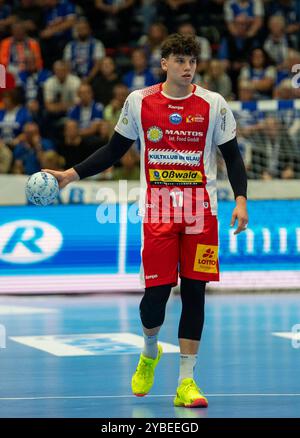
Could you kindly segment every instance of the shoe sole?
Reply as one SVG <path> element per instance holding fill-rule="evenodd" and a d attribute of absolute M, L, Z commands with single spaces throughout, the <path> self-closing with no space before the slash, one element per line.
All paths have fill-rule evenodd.
<path fill-rule="evenodd" d="M 179 402 L 174 402 L 174 405 L 177 407 L 194 408 L 200 407 L 205 408 L 209 407 L 208 406 L 208 402 L 205 400 L 201 398 L 202 399 L 197 399 L 191 404 L 186 404 Z"/>

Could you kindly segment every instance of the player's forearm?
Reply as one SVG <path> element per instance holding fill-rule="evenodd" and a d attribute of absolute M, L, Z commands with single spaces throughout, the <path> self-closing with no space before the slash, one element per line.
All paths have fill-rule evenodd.
<path fill-rule="evenodd" d="M 68 30 L 74 26 L 76 19 L 75 15 L 74 17 L 70 17 L 61 21 L 57 23 L 53 23 L 49 28 L 53 34 L 54 34 Z"/>
<path fill-rule="evenodd" d="M 249 30 L 248 31 L 248 36 L 250 37 L 255 36 L 259 29 L 262 27 L 263 21 L 260 17 L 256 17 L 252 24 L 251 25 Z"/>
<path fill-rule="evenodd" d="M 122 157 L 129 149 L 132 145 L 133 141 L 115 132 L 108 143 L 104 146 L 100 148 L 86 159 L 80 163 L 74 166 L 74 169 L 81 179 L 97 174 L 105 170 L 110 167 Z"/>
<path fill-rule="evenodd" d="M 234 139 L 224 144 L 219 146 L 222 154 L 225 161 L 229 180 L 234 193 L 235 199 L 239 202 L 240 197 L 247 199 L 247 176 L 245 166 L 237 143 L 237 139 L 235 137 Z"/>

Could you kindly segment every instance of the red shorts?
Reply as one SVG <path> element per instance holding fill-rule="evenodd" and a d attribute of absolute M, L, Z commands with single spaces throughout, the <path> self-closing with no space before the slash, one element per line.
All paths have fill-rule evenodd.
<path fill-rule="evenodd" d="M 160 222 L 156 223 L 144 222 L 142 225 L 142 247 L 141 254 L 142 258 L 141 273 L 141 279 L 145 287 L 150 287 L 167 284 L 177 285 L 178 279 L 178 270 L 181 277 L 198 280 L 207 281 L 219 281 L 218 244 L 218 222 L 216 216 L 206 215 L 200 232 L 194 233 L 187 232 L 187 223 L 175 223 L 172 218 L 169 223 Z"/>

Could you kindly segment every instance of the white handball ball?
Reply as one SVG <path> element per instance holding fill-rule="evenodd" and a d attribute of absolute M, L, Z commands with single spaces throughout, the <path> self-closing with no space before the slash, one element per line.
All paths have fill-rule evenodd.
<path fill-rule="evenodd" d="M 57 198 L 59 191 L 59 187 L 57 179 L 49 173 L 45 172 L 37 172 L 30 176 L 27 182 L 25 190 L 26 196 L 29 201 L 36 205 L 41 205 L 45 206 L 51 204 Z"/>

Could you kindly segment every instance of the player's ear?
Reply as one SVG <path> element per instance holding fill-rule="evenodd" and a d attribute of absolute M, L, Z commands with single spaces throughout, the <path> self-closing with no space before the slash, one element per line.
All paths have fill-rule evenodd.
<path fill-rule="evenodd" d="M 164 58 L 162 58 L 161 61 L 161 67 L 164 72 L 167 72 L 167 60 Z"/>

